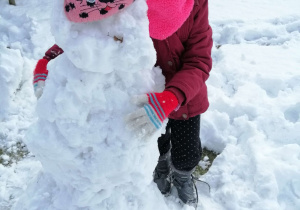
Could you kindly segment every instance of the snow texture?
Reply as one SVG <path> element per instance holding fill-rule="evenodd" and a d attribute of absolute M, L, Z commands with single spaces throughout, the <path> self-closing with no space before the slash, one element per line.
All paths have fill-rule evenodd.
<path fill-rule="evenodd" d="M 49 209 L 126 209 L 182 209 L 175 196 L 163 197 L 152 182 L 152 174 L 158 154 L 155 137 L 146 141 L 134 137 L 124 128 L 122 117 L 136 108 L 128 102 L 131 95 L 154 90 L 156 80 L 160 86 L 163 81 L 155 79 L 151 70 L 155 60 L 155 54 L 147 32 L 148 22 L 145 16 L 145 5 L 143 0 L 137 1 L 123 13 L 100 22 L 81 25 L 67 23 L 58 4 L 55 17 L 51 15 L 52 1 L 29 0 L 25 1 L 16 0 L 18 6 L 9 6 L 7 1 L 0 1 L 0 147 L 13 149 L 16 142 L 24 141 L 35 156 L 31 155 L 23 160 L 8 167 L 0 166 L 0 210 Z M 212 189 L 209 194 L 206 184 L 198 183 L 199 199 L 198 210 L 296 210 L 300 209 L 300 76 L 299 72 L 300 26 L 300 2 L 296 0 L 277 1 L 265 0 L 216 0 L 210 2 L 210 22 L 214 32 L 213 67 L 208 83 L 210 106 L 207 112 L 202 115 L 201 132 L 202 145 L 221 154 L 216 158 L 208 172 L 200 178 L 209 183 Z M 36 62 L 56 41 L 67 52 L 49 64 L 49 76 L 44 94 L 37 104 L 32 89 L 32 71 Z M 113 40 L 114 35 L 125 38 L 122 44 Z M 9 159 L 5 154 L 0 159 Z M 50 25 L 55 39 L 51 34 Z"/>

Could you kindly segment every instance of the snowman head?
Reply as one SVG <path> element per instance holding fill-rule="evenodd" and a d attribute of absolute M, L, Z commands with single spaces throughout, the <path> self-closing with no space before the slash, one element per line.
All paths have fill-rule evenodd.
<path fill-rule="evenodd" d="M 121 11 L 126 7 L 130 5 L 135 1 L 133 0 L 64 0 L 64 7 L 65 13 L 68 19 L 73 22 L 90 22 L 100 20 L 115 14 Z"/>

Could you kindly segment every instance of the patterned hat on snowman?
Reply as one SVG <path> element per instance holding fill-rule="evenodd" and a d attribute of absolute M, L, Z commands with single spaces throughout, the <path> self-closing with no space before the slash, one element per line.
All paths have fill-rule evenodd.
<path fill-rule="evenodd" d="M 100 20 L 115 14 L 132 4 L 135 0 L 65 0 L 64 5 L 65 13 L 68 19 L 73 22 L 90 22 Z"/>

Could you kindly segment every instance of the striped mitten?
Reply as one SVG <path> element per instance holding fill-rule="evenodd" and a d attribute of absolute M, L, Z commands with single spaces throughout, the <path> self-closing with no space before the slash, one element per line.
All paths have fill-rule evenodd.
<path fill-rule="evenodd" d="M 48 75 L 47 65 L 49 61 L 46 59 L 40 59 L 37 64 L 34 71 L 34 76 L 33 83 L 35 96 L 38 98 L 42 95 L 44 86 L 45 86 L 45 81 Z"/>
<path fill-rule="evenodd" d="M 169 114 L 179 106 L 178 100 L 172 92 L 168 91 L 164 91 L 161 93 L 151 93 L 134 97 L 133 102 L 139 106 L 143 106 L 143 107 L 132 113 L 127 116 L 125 120 L 126 120 L 128 128 L 135 131 L 138 136 L 150 136 L 157 130 L 162 127 L 163 121 L 167 118 Z"/>
<path fill-rule="evenodd" d="M 39 60 L 33 72 L 34 76 L 33 82 L 34 88 L 35 97 L 40 98 L 43 92 L 43 89 L 45 85 L 45 80 L 47 79 L 48 73 L 47 66 L 48 62 L 55 58 L 64 52 L 59 46 L 55 44 L 49 49 L 48 49 L 43 58 Z"/>

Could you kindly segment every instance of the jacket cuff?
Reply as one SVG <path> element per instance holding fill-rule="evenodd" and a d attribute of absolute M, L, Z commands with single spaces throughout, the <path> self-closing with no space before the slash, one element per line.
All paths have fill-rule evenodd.
<path fill-rule="evenodd" d="M 183 92 L 179 89 L 175 87 L 170 86 L 172 87 L 167 87 L 166 90 L 172 92 L 176 97 L 180 106 L 183 104 L 186 99 L 186 98 Z"/>
<path fill-rule="evenodd" d="M 58 56 L 64 52 L 59 46 L 55 44 L 56 45 L 53 45 L 50 49 L 49 48 L 45 54 L 46 55 L 42 58 L 45 59 L 49 61 L 56 58 Z"/>

